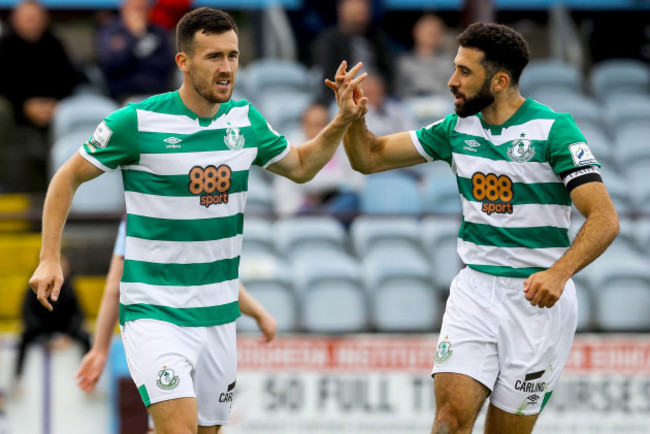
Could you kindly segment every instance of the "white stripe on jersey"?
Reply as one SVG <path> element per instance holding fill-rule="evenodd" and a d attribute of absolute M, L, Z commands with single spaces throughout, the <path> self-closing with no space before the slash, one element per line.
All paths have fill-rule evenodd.
<path fill-rule="evenodd" d="M 197 286 L 176 286 L 152 285 L 136 282 L 120 282 L 120 302 L 125 305 L 142 303 L 177 308 L 188 308 L 212 306 L 230 303 L 238 300 L 239 286 L 239 279 Z"/>
<path fill-rule="evenodd" d="M 257 155 L 258 148 L 246 148 L 238 151 L 216 151 L 189 153 L 180 153 L 140 154 L 140 162 L 136 165 L 126 165 L 123 169 L 143 171 L 160 175 L 189 175 L 190 170 L 195 166 L 206 167 L 210 165 L 218 166 L 222 164 L 228 164 L 233 171 L 248 170 Z"/>
<path fill-rule="evenodd" d="M 203 127 L 199 124 L 199 119 L 192 119 L 186 115 L 177 115 L 137 109 L 138 132 L 148 132 L 178 134 L 193 134 L 201 131 L 223 129 L 230 127 L 237 128 L 247 127 L 251 125 L 249 118 L 248 119 L 249 105 L 241 107 L 232 107 L 229 112 L 222 115 L 207 126 Z"/>
<path fill-rule="evenodd" d="M 505 173 L 509 174 L 512 182 L 527 183 L 562 183 L 562 182 L 549 163 L 531 162 L 519 163 L 500 160 L 493 160 L 476 156 L 457 153 L 453 153 L 452 157 L 456 167 L 458 176 L 471 179 L 474 173 L 479 172 L 486 174 L 491 172 L 498 176 Z"/>
<path fill-rule="evenodd" d="M 461 196 L 462 205 L 464 220 L 470 223 L 483 224 L 497 227 L 514 228 L 523 228 L 549 226 L 553 226 L 563 228 L 569 228 L 571 207 L 562 205 L 540 204 L 520 204 L 512 206 L 513 213 L 493 213 L 489 215 L 482 211 L 483 202 L 470 201 Z"/>
<path fill-rule="evenodd" d="M 79 151 L 82 157 L 99 169 L 105 172 L 112 172 L 116 169 L 109 168 L 111 167 L 106 166 L 98 160 L 93 156 L 88 153 L 83 146 L 79 149 Z"/>
<path fill-rule="evenodd" d="M 177 264 L 210 263 L 239 256 L 242 243 L 242 235 L 237 235 L 232 237 L 208 241 L 194 241 L 190 242 L 149 240 L 135 237 L 127 237 L 125 259 L 132 260 L 165 264 Z"/>
<path fill-rule="evenodd" d="M 200 205 L 200 196 L 175 197 L 152 195 L 127 191 L 125 197 L 127 213 L 131 215 L 136 215 L 161 219 L 180 220 L 215 218 L 232 216 L 243 212 L 248 193 L 246 192 L 234 193 L 229 194 L 227 204 L 215 204 L 207 207 Z"/>
<path fill-rule="evenodd" d="M 423 157 L 429 162 L 433 161 L 433 157 L 428 154 L 424 149 L 417 136 L 416 131 L 410 131 L 410 136 L 413 144 L 418 153 Z"/>
<path fill-rule="evenodd" d="M 516 268 L 523 268 L 530 267 L 533 263 L 536 267 L 547 268 L 552 266 L 562 254 L 566 251 L 566 247 L 538 248 L 532 249 L 519 247 L 515 248 L 480 245 L 458 238 L 458 252 L 461 259 L 465 264 L 501 266 L 507 265 Z"/>
<path fill-rule="evenodd" d="M 466 118 L 459 118 L 454 130 L 459 133 L 481 137 L 485 137 L 496 146 L 521 138 L 520 133 L 525 132 L 525 139 L 532 140 L 548 140 L 549 133 L 555 119 L 537 119 L 503 129 L 499 135 L 494 135 L 488 130 L 484 129 L 479 118 L 475 116 L 471 116 Z"/>

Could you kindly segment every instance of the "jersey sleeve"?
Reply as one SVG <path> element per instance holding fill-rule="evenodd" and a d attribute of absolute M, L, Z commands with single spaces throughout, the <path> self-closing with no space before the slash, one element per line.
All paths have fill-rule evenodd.
<path fill-rule="evenodd" d="M 94 165 L 104 171 L 112 171 L 121 165 L 137 163 L 139 156 L 139 151 L 137 139 L 137 114 L 135 108 L 130 105 L 109 114 L 97 127 L 93 135 L 82 147 L 80 151 L 85 158 Z"/>
<path fill-rule="evenodd" d="M 411 132 L 411 137 L 415 147 L 422 156 L 428 161 L 443 160 L 450 164 L 452 159 L 452 150 L 450 141 L 450 137 L 457 120 L 457 115 L 451 114 L 444 118 L 425 127 Z"/>
<path fill-rule="evenodd" d="M 559 175 L 579 169 L 592 166 L 601 167 L 589 148 L 586 140 L 584 136 L 580 131 L 570 114 L 561 114 L 555 121 L 550 131 L 548 143 L 548 160 L 552 166 L 555 172 Z"/>
<path fill-rule="evenodd" d="M 289 144 L 285 137 L 274 130 L 258 110 L 251 105 L 249 112 L 250 121 L 258 144 L 258 152 L 253 164 L 264 168 L 280 160 L 286 156 L 289 151 Z"/>

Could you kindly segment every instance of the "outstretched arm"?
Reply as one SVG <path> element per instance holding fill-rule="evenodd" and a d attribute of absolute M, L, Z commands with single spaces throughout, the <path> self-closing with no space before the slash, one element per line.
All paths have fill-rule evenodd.
<path fill-rule="evenodd" d="M 547 270 L 530 275 L 524 284 L 524 292 L 527 298 L 533 306 L 546 307 L 552 307 L 559 299 L 566 283 L 570 277 L 589 264 L 604 252 L 619 233 L 619 224 L 617 214 L 604 184 L 599 182 L 591 182 L 577 187 L 571 191 L 571 197 L 576 207 L 586 218 L 572 245 L 556 263 Z"/>
<path fill-rule="evenodd" d="M 78 386 L 85 392 L 91 392 L 95 387 L 104 368 L 110 349 L 111 342 L 116 325 L 118 321 L 119 305 L 119 285 L 123 271 L 124 265 L 124 258 L 118 255 L 113 255 L 107 276 L 104 292 L 97 318 L 95 333 L 92 347 L 88 353 L 83 357 L 79 369 L 76 374 Z"/>
<path fill-rule="evenodd" d="M 276 321 L 266 310 L 245 288 L 241 283 L 239 289 L 239 306 L 242 313 L 255 319 L 263 335 L 262 341 L 265 343 L 271 342 L 275 338 L 277 327 Z"/>
<path fill-rule="evenodd" d="M 40 262 L 29 282 L 31 287 L 37 295 L 37 299 L 48 310 L 52 311 L 52 306 L 48 300 L 56 301 L 58 297 L 63 280 L 60 262 L 60 253 L 63 228 L 76 190 L 81 184 L 98 176 L 103 172 L 84 159 L 79 153 L 75 153 L 56 173 L 52 179 L 48 188 L 44 204 L 42 230 L 42 244 L 40 254 Z"/>
<path fill-rule="evenodd" d="M 346 132 L 343 139 L 344 146 L 352 167 L 356 170 L 366 174 L 410 166 L 426 162 L 424 158 L 420 155 L 413 144 L 409 132 L 402 132 L 386 136 L 377 137 L 368 130 L 363 116 L 351 123 Z M 337 104 L 341 105 L 345 100 L 344 90 L 345 80 L 349 78 L 349 74 L 356 74 L 354 68 L 346 74 L 344 69 L 339 68 L 334 82 L 326 79 L 326 85 L 332 89 L 336 95 Z M 353 102 L 360 104 L 366 99 L 363 95 L 363 91 L 358 87 L 352 90 Z"/>
<path fill-rule="evenodd" d="M 339 145 L 348 126 L 367 111 L 367 100 L 363 99 L 356 104 L 353 100 L 353 90 L 367 77 L 366 73 L 354 77 L 363 65 L 360 63 L 353 67 L 349 73 L 345 72 L 346 63 L 342 62 L 337 74 L 341 74 L 340 86 L 341 91 L 338 97 L 340 102 L 338 112 L 329 124 L 314 138 L 298 146 L 292 146 L 288 154 L 281 160 L 269 166 L 267 170 L 286 177 L 296 182 L 302 183 L 311 180 L 332 157 Z"/>

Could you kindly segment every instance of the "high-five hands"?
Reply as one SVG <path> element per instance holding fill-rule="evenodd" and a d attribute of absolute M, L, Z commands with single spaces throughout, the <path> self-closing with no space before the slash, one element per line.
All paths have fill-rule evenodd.
<path fill-rule="evenodd" d="M 342 61 L 336 72 L 335 83 L 328 79 L 325 80 L 325 84 L 335 92 L 337 103 L 342 112 L 347 115 L 352 115 L 355 120 L 366 114 L 368 110 L 368 99 L 363 96 L 363 92 L 358 85 L 369 75 L 365 72 L 357 77 L 355 77 L 364 64 L 360 62 L 348 71 L 346 71 L 347 65 L 347 61 Z"/>

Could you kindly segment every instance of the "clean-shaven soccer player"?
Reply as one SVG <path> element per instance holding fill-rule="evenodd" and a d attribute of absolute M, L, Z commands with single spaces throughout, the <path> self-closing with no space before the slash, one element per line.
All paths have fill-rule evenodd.
<path fill-rule="evenodd" d="M 436 409 L 433 433 L 470 433 L 479 410 L 490 396 L 484 432 L 492 434 L 530 433 L 541 410 L 548 401 L 568 357 L 577 325 L 577 297 L 571 276 L 597 258 L 615 238 L 619 230 L 617 215 L 600 175 L 600 167 L 569 113 L 557 113 L 540 103 L 520 96 L 517 82 L 530 56 L 523 36 L 504 25 L 473 23 L 457 38 L 460 46 L 454 61 L 455 69 L 448 84 L 454 96 L 455 113 L 420 130 L 379 137 L 369 133 L 362 118 L 351 125 L 345 135 L 344 146 L 354 168 L 366 174 L 437 160 L 447 161 L 455 172 L 462 201 L 463 219 L 458 236 L 458 252 L 466 267 L 453 280 L 442 325 L 433 368 Z M 569 240 L 568 232 L 572 202 L 587 219 L 572 245 Z M 347 92 L 343 82 L 350 78 L 342 73 L 327 85 L 337 92 L 338 103 L 346 103 Z M 355 95 L 355 100 L 362 104 L 363 95 Z"/>
<path fill-rule="evenodd" d="M 350 123 L 368 111 L 366 105 L 353 102 L 353 90 L 365 77 L 365 73 L 353 78 L 362 65 L 355 65 L 342 82 L 341 105 L 334 119 L 312 140 L 294 147 L 268 125 L 263 116 L 246 101 L 231 101 L 239 60 L 237 25 L 226 12 L 202 7 L 186 14 L 178 23 L 176 64 L 185 77 L 181 89 L 129 105 L 107 116 L 84 145 L 53 177 L 45 199 L 40 264 L 29 282 L 43 305 L 52 310 L 50 300 L 56 300 L 61 285 L 60 248 L 63 228 L 75 190 L 80 184 L 119 167 L 122 171 L 127 211 L 127 235 L 126 254 L 120 288 L 120 325 L 130 372 L 154 421 L 156 434 L 217 433 L 228 419 L 236 377 L 235 319 L 240 316 L 238 271 L 249 168 L 254 164 L 298 182 L 308 181 L 330 160 Z"/>

